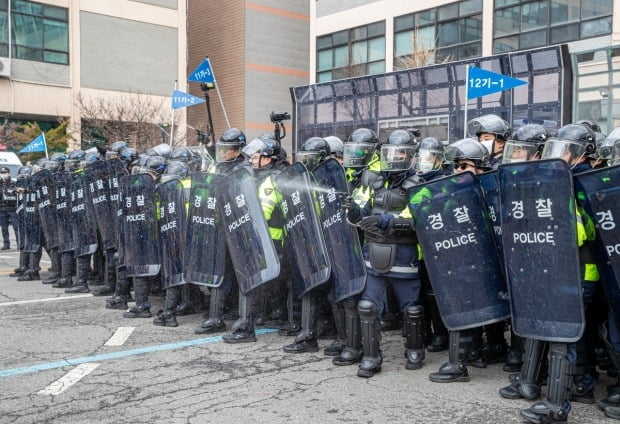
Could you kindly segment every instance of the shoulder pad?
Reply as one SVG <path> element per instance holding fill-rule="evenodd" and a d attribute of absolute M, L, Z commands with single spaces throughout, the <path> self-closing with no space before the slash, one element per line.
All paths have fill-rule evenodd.
<path fill-rule="evenodd" d="M 424 178 L 418 175 L 413 175 L 409 177 L 403 182 L 402 187 L 404 190 L 408 190 L 413 187 L 417 185 L 421 184 L 425 182 Z"/>
<path fill-rule="evenodd" d="M 380 175 L 374 172 L 369 170 L 365 170 L 362 174 L 360 179 L 361 181 L 361 185 L 366 187 L 373 186 L 377 181 L 381 180 L 382 185 L 383 181 Z"/>

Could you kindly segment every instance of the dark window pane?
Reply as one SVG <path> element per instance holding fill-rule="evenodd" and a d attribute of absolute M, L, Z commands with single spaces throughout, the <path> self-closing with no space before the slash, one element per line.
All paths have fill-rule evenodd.
<path fill-rule="evenodd" d="M 0 12 L 0 42 L 8 43 L 8 13 L 6 12 Z"/>
<path fill-rule="evenodd" d="M 437 43 L 438 47 L 448 46 L 456 44 L 459 42 L 459 35 L 456 26 L 456 22 L 452 21 L 453 22 L 442 23 L 438 25 L 438 37 Z"/>
<path fill-rule="evenodd" d="M 539 30 L 541 31 L 536 31 L 528 33 L 520 34 L 520 48 L 523 49 L 537 47 L 542 46 L 546 44 L 546 40 L 547 30 Z"/>
<path fill-rule="evenodd" d="M 499 8 L 504 6 L 508 6 L 510 5 L 519 3 L 519 0 L 495 0 L 495 8 Z"/>
<path fill-rule="evenodd" d="M 524 73 L 528 71 L 527 56 L 526 54 L 516 54 L 511 56 L 511 61 L 513 73 L 516 74 Z"/>
<path fill-rule="evenodd" d="M 612 29 L 611 17 L 610 17 L 584 22 L 581 23 L 581 29 L 580 34 L 582 38 L 594 37 L 599 35 L 610 34 Z"/>
<path fill-rule="evenodd" d="M 467 42 L 481 40 L 482 36 L 482 20 L 480 15 L 472 17 L 461 19 L 461 42 L 465 43 Z"/>
<path fill-rule="evenodd" d="M 12 3 L 12 12 L 22 12 L 40 16 L 42 15 L 42 9 L 43 5 L 20 0 L 15 0 Z"/>
<path fill-rule="evenodd" d="M 334 67 L 340 67 L 347 66 L 349 63 L 349 57 L 348 46 L 344 46 L 342 47 L 338 47 L 334 49 Z"/>
<path fill-rule="evenodd" d="M 521 30 L 525 31 L 545 27 L 548 23 L 548 4 L 547 0 L 540 1 L 524 4 L 522 7 L 522 24 Z"/>
<path fill-rule="evenodd" d="M 464 16 L 469 14 L 481 12 L 482 8 L 482 0 L 466 0 L 460 2 L 460 16 Z"/>
<path fill-rule="evenodd" d="M 367 28 L 368 27 L 365 26 L 357 28 L 351 30 L 351 40 L 358 40 L 367 38 Z"/>
<path fill-rule="evenodd" d="M 612 6 L 613 0 L 582 0 L 582 19 L 586 19 L 592 17 L 608 15 L 612 15 L 613 4 Z"/>
<path fill-rule="evenodd" d="M 459 51 L 459 59 L 463 59 L 473 57 L 477 57 L 481 56 L 481 42 L 471 43 L 466 45 L 460 46 Z"/>
<path fill-rule="evenodd" d="M 368 61 L 372 62 L 385 59 L 385 37 L 378 38 L 372 39 L 368 41 Z"/>
<path fill-rule="evenodd" d="M 506 52 L 515 50 L 519 49 L 519 40 L 518 36 L 514 36 L 510 37 L 506 37 L 498 39 L 494 41 L 493 53 L 497 54 L 498 53 Z"/>
<path fill-rule="evenodd" d="M 385 21 L 375 23 L 371 24 L 368 25 L 368 37 L 373 37 L 381 35 L 385 35 Z"/>
<path fill-rule="evenodd" d="M 349 40 L 349 30 L 344 30 L 346 31 L 342 31 L 332 34 L 333 38 L 333 44 L 336 45 L 348 44 Z"/>
<path fill-rule="evenodd" d="M 439 7 L 437 9 L 437 19 L 440 20 L 445 20 L 459 17 L 458 12 L 458 3 L 454 3 L 445 6 Z"/>
<path fill-rule="evenodd" d="M 8 0 L 0 0 L 0 10 L 8 10 Z"/>
<path fill-rule="evenodd" d="M 331 81 L 332 79 L 332 73 L 331 71 L 329 72 L 324 72 L 317 74 L 317 82 L 324 82 Z"/>
<path fill-rule="evenodd" d="M 332 35 L 330 34 L 331 35 L 322 36 L 317 38 L 317 48 L 319 49 L 328 48 L 332 46 Z"/>
<path fill-rule="evenodd" d="M 578 40 L 579 38 L 579 24 L 575 23 L 575 24 L 562 25 L 560 26 L 551 28 L 550 37 L 550 44 L 558 44 L 571 41 Z"/>
<path fill-rule="evenodd" d="M 30 47 L 34 47 L 43 48 L 43 30 L 42 19 L 20 14 L 14 14 L 13 19 L 14 43 Z"/>
<path fill-rule="evenodd" d="M 321 71 L 326 70 L 333 68 L 333 54 L 332 56 L 333 51 L 330 49 L 324 50 L 318 52 L 317 57 L 318 55 L 317 64 L 317 70 Z"/>
<path fill-rule="evenodd" d="M 458 53 L 459 47 L 450 47 L 452 48 L 447 48 L 439 49 L 436 54 L 436 59 L 435 63 L 442 63 L 457 60 L 458 58 Z"/>
<path fill-rule="evenodd" d="M 402 17 L 396 17 L 394 20 L 394 31 L 397 32 L 405 30 L 411 29 L 414 27 L 413 20 L 413 14 L 409 14 L 411 15 L 400 16 Z"/>
<path fill-rule="evenodd" d="M 555 50 L 548 50 L 547 51 L 531 52 L 532 67 L 534 71 L 547 69 L 554 70 L 560 66 L 558 55 Z"/>
<path fill-rule="evenodd" d="M 551 13 L 550 18 L 551 24 L 569 22 L 574 22 L 579 20 L 580 16 L 580 0 L 551 0 Z"/>
<path fill-rule="evenodd" d="M 413 37 L 414 33 L 412 29 L 411 31 L 408 31 L 399 33 L 394 35 L 394 52 L 395 56 L 399 56 L 411 54 L 413 51 L 413 43 L 414 39 Z"/>
<path fill-rule="evenodd" d="M 34 49 L 26 47 L 20 46 L 15 46 L 15 57 L 19 59 L 39 61 L 42 61 L 42 50 L 38 49 Z"/>
<path fill-rule="evenodd" d="M 8 52 L 9 52 L 7 43 L 0 43 L 0 56 L 4 57 L 8 57 Z"/>
<path fill-rule="evenodd" d="M 351 49 L 351 64 L 362 64 L 368 62 L 368 50 L 367 41 L 361 41 L 352 44 Z"/>
<path fill-rule="evenodd" d="M 68 54 L 64 53 L 52 52 L 45 51 L 43 56 L 43 60 L 47 62 L 63 64 L 68 64 Z"/>
<path fill-rule="evenodd" d="M 415 24 L 416 26 L 420 26 L 428 24 L 434 24 L 436 18 L 435 9 L 429 9 L 429 10 L 421 12 L 415 14 Z"/>
<path fill-rule="evenodd" d="M 49 6 L 44 6 L 43 13 L 44 16 L 57 19 L 66 21 L 67 19 L 67 9 Z"/>
<path fill-rule="evenodd" d="M 500 10 L 495 12 L 494 27 L 494 35 L 497 37 L 519 33 L 520 29 L 519 25 L 520 17 L 520 6 L 515 6 L 517 7 L 508 8 Z"/>
<path fill-rule="evenodd" d="M 55 50 L 63 52 L 68 52 L 68 32 L 67 23 L 63 22 L 48 20 L 44 20 L 44 48 L 46 49 Z"/>

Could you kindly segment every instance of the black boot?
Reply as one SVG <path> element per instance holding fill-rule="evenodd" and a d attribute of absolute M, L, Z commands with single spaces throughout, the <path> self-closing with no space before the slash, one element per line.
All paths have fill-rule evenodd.
<path fill-rule="evenodd" d="M 617 389 L 620 384 L 620 376 L 618 376 L 617 384 L 609 386 L 608 387 L 607 397 L 599 401 L 598 404 L 599 408 L 606 411 L 606 409 L 611 407 L 616 408 L 620 408 L 620 390 Z M 620 369 L 620 352 L 615 351 L 609 341 L 609 337 L 607 327 L 604 322 L 599 329 L 599 335 L 606 347 L 610 359 L 616 369 Z M 613 418 L 615 416 L 606 415 Z"/>
<path fill-rule="evenodd" d="M 87 293 L 90 291 L 87 282 L 89 277 L 91 273 L 90 264 L 90 254 L 85 256 L 81 256 L 76 259 L 76 273 L 77 271 L 76 283 L 74 286 L 69 288 L 65 290 L 65 293 Z"/>
<path fill-rule="evenodd" d="M 524 340 L 513 332 L 511 327 L 511 344 L 509 349 L 506 355 L 506 362 L 502 368 L 504 372 L 514 373 L 519 372 L 521 368 L 523 361 L 523 346 Z"/>
<path fill-rule="evenodd" d="M 295 311 L 296 310 L 295 305 L 299 303 L 295 299 L 293 287 L 291 282 L 289 281 L 288 285 L 287 302 L 287 322 L 283 326 L 279 328 L 278 335 L 287 337 L 297 335 L 301 331 L 301 327 L 298 320 L 296 320 Z M 297 306 L 297 311 L 300 311 L 299 306 Z"/>
<path fill-rule="evenodd" d="M 324 356 L 338 356 L 342 351 L 344 349 L 346 337 L 345 320 L 345 313 L 344 308 L 340 305 L 332 301 L 330 301 L 333 316 L 337 334 L 337 339 L 332 342 L 331 344 L 324 348 Z"/>
<path fill-rule="evenodd" d="M 283 347 L 283 350 L 287 353 L 305 353 L 316 352 L 319 350 L 316 331 L 318 316 L 318 307 L 317 302 L 312 293 L 308 293 L 302 296 L 302 319 L 301 332 L 296 336 L 293 343 Z"/>
<path fill-rule="evenodd" d="M 525 409 L 520 412 L 521 417 L 530 423 L 541 424 L 566 421 L 571 409 L 569 401 L 572 382 L 572 377 L 570 371 L 570 366 L 567 355 L 567 345 L 563 343 L 551 343 L 549 350 L 549 377 L 547 383 L 547 396 L 545 401 L 538 402 Z"/>
<path fill-rule="evenodd" d="M 177 320 L 172 311 L 167 310 L 165 311 L 161 310 L 157 312 L 157 317 L 153 320 L 153 324 L 157 326 L 174 327 L 178 326 Z"/>
<path fill-rule="evenodd" d="M 38 271 L 36 270 L 29 269 L 25 273 L 16 279 L 19 281 L 34 281 L 41 280 L 40 276 Z"/>
<path fill-rule="evenodd" d="M 210 299 L 209 318 L 204 321 L 200 326 L 194 329 L 194 334 L 208 334 L 226 331 L 226 325 L 222 318 L 224 313 L 224 309 L 225 301 L 223 289 L 218 287 L 210 289 Z"/>
<path fill-rule="evenodd" d="M 544 354 L 546 342 L 529 338 L 525 342 L 525 351 L 523 357 L 523 363 L 519 375 L 510 385 L 500 389 L 499 392 L 502 397 L 509 399 L 519 399 L 524 398 L 530 400 L 537 399 L 540 395 L 541 391 L 541 387 L 539 383 L 539 376 Z"/>
<path fill-rule="evenodd" d="M 175 311 L 175 315 L 179 316 L 183 316 L 192 314 L 193 312 L 191 301 L 190 292 L 190 284 L 186 283 L 180 287 L 180 293 L 179 291 L 180 299 L 180 303 L 176 306 Z"/>
<path fill-rule="evenodd" d="M 381 371 L 383 357 L 380 348 L 381 335 L 380 330 L 380 323 L 376 315 L 376 306 L 371 302 L 367 300 L 361 300 L 358 304 L 358 310 L 360 318 L 360 325 L 362 337 L 363 356 L 359 365 L 357 373 L 357 377 L 369 378 Z"/>
<path fill-rule="evenodd" d="M 5 241 L 2 248 L 0 248 L 0 250 L 9 250 L 10 248 L 10 243 L 9 241 Z"/>
<path fill-rule="evenodd" d="M 240 318 L 233 325 L 231 334 L 227 334 L 222 336 L 224 342 L 233 344 L 255 342 L 257 341 L 254 329 L 253 306 L 253 300 L 250 294 L 242 294 L 240 291 L 239 296 L 239 310 Z"/>
<path fill-rule="evenodd" d="M 470 330 L 462 331 L 449 331 L 449 358 L 448 362 L 441 366 L 437 372 L 429 374 L 429 379 L 434 382 L 440 383 L 461 382 L 468 382 L 470 379 L 467 368 L 465 364 L 466 359 L 471 346 L 471 339 Z"/>
<path fill-rule="evenodd" d="M 488 364 L 504 363 L 506 360 L 506 356 L 508 348 L 504 335 L 505 329 L 505 321 L 502 321 L 484 326 L 484 330 L 486 333 L 486 342 L 482 349 L 482 353 L 485 363 Z"/>
<path fill-rule="evenodd" d="M 19 257 L 19 267 L 15 269 L 13 273 L 9 274 L 10 277 L 18 277 L 22 275 L 27 271 L 28 267 L 28 260 L 29 254 L 25 252 L 22 250 L 20 250 Z"/>
<path fill-rule="evenodd" d="M 424 336 L 425 327 L 424 318 L 424 310 L 422 306 L 411 306 L 406 309 L 405 314 L 404 329 L 406 341 L 405 342 L 405 356 L 407 360 L 405 368 L 409 370 L 416 370 L 422 368 L 425 357 Z"/>
<path fill-rule="evenodd" d="M 586 337 L 582 336 L 580 340 L 576 342 L 576 363 L 571 369 L 573 372 L 573 382 L 571 390 L 571 400 L 575 402 L 590 404 L 595 404 L 594 393 L 594 385 L 595 381 L 590 373 L 590 365 L 588 355 L 588 350 Z"/>
<path fill-rule="evenodd" d="M 343 366 L 352 365 L 359 362 L 363 355 L 360 326 L 360 317 L 358 312 L 356 299 L 353 297 L 344 300 L 345 319 L 346 323 L 346 333 L 345 346 L 338 356 L 334 357 L 332 361 L 333 365 Z"/>
<path fill-rule="evenodd" d="M 57 288 L 68 288 L 73 286 L 73 284 L 71 278 L 67 279 L 68 278 L 60 278 L 57 282 L 52 285 L 52 287 Z"/>
<path fill-rule="evenodd" d="M 106 303 L 105 307 L 108 309 L 112 309 L 125 310 L 128 308 L 127 300 L 124 298 L 120 296 L 115 295 L 110 299 Z"/>
<path fill-rule="evenodd" d="M 60 259 L 60 254 L 57 247 L 49 251 L 49 255 L 51 263 L 51 268 L 52 270 L 49 275 L 46 279 L 42 280 L 42 284 L 52 284 L 56 283 L 61 276 L 60 273 L 61 268 Z"/>
<path fill-rule="evenodd" d="M 65 288 L 65 293 L 71 294 L 82 293 L 89 293 L 90 291 L 86 280 L 80 280 L 78 279 L 75 285 L 66 289 Z"/>
<path fill-rule="evenodd" d="M 434 294 L 434 292 L 428 290 L 425 294 L 425 310 L 431 321 L 432 327 L 432 336 L 430 339 L 431 342 L 425 348 L 430 352 L 439 352 L 447 350 L 449 346 L 449 340 L 448 331 L 444 324 L 440 314 Z"/>

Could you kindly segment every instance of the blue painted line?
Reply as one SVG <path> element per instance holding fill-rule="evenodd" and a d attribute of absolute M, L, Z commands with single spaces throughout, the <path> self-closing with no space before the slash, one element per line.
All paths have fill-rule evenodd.
<path fill-rule="evenodd" d="M 215 336 L 206 338 L 196 339 L 166 344 L 127 350 L 114 352 L 90 356 L 37 364 L 30 366 L 10 369 L 0 370 L 0 378 L 5 377 L 42 371 L 69 366 L 73 366 L 85 363 L 96 362 L 117 359 L 140 354 L 176 349 L 193 346 L 222 341 L 222 336 Z M 276 329 L 261 329 L 256 331 L 257 335 L 272 333 L 279 331 Z"/>

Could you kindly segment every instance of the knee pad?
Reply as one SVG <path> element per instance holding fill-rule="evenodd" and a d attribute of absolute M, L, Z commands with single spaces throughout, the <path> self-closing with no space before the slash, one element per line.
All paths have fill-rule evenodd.
<path fill-rule="evenodd" d="M 406 317 L 411 321 L 413 321 L 421 319 L 424 317 L 424 308 L 421 306 L 418 305 L 414 306 L 410 306 L 406 309 L 405 314 L 406 312 Z"/>
<path fill-rule="evenodd" d="M 361 316 L 368 317 L 374 317 L 376 314 L 376 307 L 374 303 L 370 301 L 366 300 L 360 300 L 358 303 L 358 310 Z"/>

